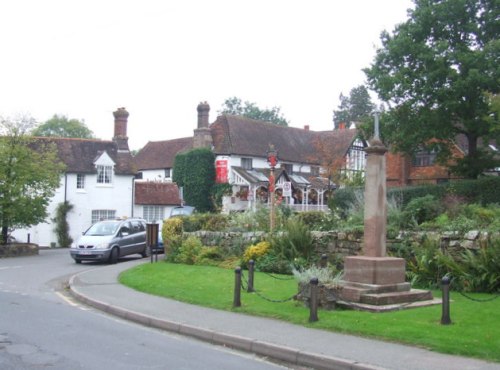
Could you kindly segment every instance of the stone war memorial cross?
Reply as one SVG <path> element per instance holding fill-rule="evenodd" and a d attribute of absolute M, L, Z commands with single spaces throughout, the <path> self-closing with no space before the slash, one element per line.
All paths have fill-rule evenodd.
<path fill-rule="evenodd" d="M 358 309 L 379 312 L 441 303 L 433 299 L 431 291 L 411 289 L 410 283 L 405 282 L 405 262 L 404 258 L 388 257 L 386 251 L 387 200 L 386 191 L 386 160 L 385 155 L 387 148 L 380 139 L 379 124 L 379 113 L 374 112 L 374 135 L 365 151 L 366 155 L 366 170 L 364 199 L 365 203 L 364 216 L 364 230 L 363 251 L 362 255 L 346 257 L 344 263 L 344 274 L 341 292 L 339 296 L 340 303 Z"/>

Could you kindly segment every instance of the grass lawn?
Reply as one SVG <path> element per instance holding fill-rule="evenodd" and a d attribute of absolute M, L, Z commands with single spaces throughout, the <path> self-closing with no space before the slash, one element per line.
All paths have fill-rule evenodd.
<path fill-rule="evenodd" d="M 440 352 L 478 358 L 500 362 L 500 298 L 487 302 L 477 302 L 467 299 L 458 293 L 451 292 L 450 314 L 453 325 L 440 325 L 441 305 L 384 313 L 373 313 L 350 310 L 318 310 L 319 322 L 308 323 L 309 311 L 301 302 L 293 301 L 275 303 L 262 299 L 259 295 L 275 300 L 284 300 L 297 293 L 297 282 L 293 280 L 278 280 L 266 274 L 256 272 L 254 278 L 254 288 L 260 294 L 241 292 L 241 308 L 232 308 L 234 289 L 235 272 L 231 270 L 208 266 L 193 266 L 161 262 L 153 264 L 144 264 L 122 273 L 119 278 L 121 283 L 140 291 L 177 300 L 224 310 L 274 318 L 309 327 L 346 333 L 415 345 Z M 476 299 L 486 299 L 494 296 L 485 294 L 467 294 Z M 434 291 L 434 297 L 440 297 L 440 291 Z"/>

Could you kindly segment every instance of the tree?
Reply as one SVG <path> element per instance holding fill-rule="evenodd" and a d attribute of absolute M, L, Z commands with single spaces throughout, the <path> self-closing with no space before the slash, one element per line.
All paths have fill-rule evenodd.
<path fill-rule="evenodd" d="M 500 166 L 499 162 L 487 147 L 478 145 L 481 140 L 500 139 L 498 115 L 492 115 L 492 100 L 488 97 L 499 92 L 500 63 L 499 8 L 498 0 L 415 0 L 415 9 L 408 12 L 408 21 L 397 26 L 392 34 L 385 31 L 381 34 L 382 47 L 378 50 L 371 66 L 365 69 L 369 85 L 389 107 L 388 114 L 382 117 L 384 138 L 397 150 L 411 155 L 420 147 L 433 146 L 439 150 L 438 159 L 441 164 L 448 165 L 451 171 L 466 178 L 476 178 L 486 170 Z M 466 138 L 469 147 L 464 156 L 451 161 L 451 145 L 460 133 Z"/>
<path fill-rule="evenodd" d="M 90 139 L 94 137 L 93 133 L 85 124 L 83 120 L 69 119 L 63 115 L 60 116 L 56 114 L 53 117 L 37 127 L 32 132 L 32 136 L 47 137 L 56 137 L 79 138 Z"/>
<path fill-rule="evenodd" d="M 222 114 L 226 114 L 244 116 L 252 119 L 270 122 L 280 125 L 284 126 L 288 126 L 288 122 L 282 115 L 279 107 L 273 107 L 270 109 L 267 108 L 262 110 L 254 103 L 245 101 L 243 105 L 241 99 L 236 97 L 232 97 L 225 100 L 224 104 L 222 105 L 222 109 L 217 113 Z"/>
<path fill-rule="evenodd" d="M 352 122 L 358 122 L 362 121 L 371 115 L 375 107 L 371 100 L 370 96 L 367 89 L 364 85 L 360 85 L 351 89 L 349 97 L 345 96 L 341 93 L 339 97 L 340 103 L 337 110 L 334 110 L 334 128 L 338 128 L 341 122 L 348 124 Z"/>
<path fill-rule="evenodd" d="M 46 208 L 60 181 L 60 175 L 64 167 L 58 159 L 56 149 L 53 145 L 41 140 L 34 140 L 26 134 L 34 126 L 34 119 L 22 117 L 13 121 L 6 119 L 0 119 L 0 220 L 2 243 L 6 243 L 9 231 L 16 228 L 29 227 L 44 221 L 47 216 Z"/>

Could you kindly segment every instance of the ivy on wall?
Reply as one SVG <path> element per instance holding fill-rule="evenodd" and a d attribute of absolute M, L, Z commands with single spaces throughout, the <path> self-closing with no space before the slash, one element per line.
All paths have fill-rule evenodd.
<path fill-rule="evenodd" d="M 52 221 L 56 224 L 54 230 L 57 236 L 58 245 L 61 247 L 69 247 L 74 240 L 69 236 L 69 225 L 67 221 L 67 215 L 73 207 L 73 205 L 66 201 L 59 204 L 56 209 L 56 214 Z"/>
<path fill-rule="evenodd" d="M 208 212 L 213 210 L 214 206 L 211 196 L 213 187 L 215 183 L 215 157 L 212 151 L 208 148 L 198 148 L 184 153 L 178 154 L 175 158 L 174 162 L 173 179 L 179 187 L 183 187 L 184 200 L 186 204 L 196 207 L 197 211 L 202 212 Z"/>

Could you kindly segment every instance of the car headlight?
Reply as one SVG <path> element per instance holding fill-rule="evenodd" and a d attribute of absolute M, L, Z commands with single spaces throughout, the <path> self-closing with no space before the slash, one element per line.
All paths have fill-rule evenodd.
<path fill-rule="evenodd" d="M 97 243 L 95 246 L 96 249 L 107 249 L 109 244 L 105 242 L 103 243 Z"/>

